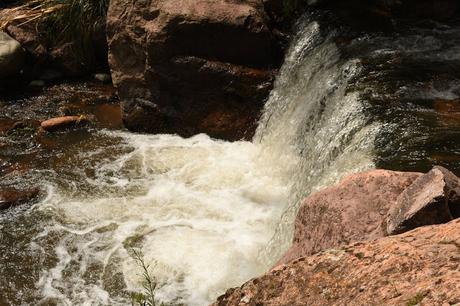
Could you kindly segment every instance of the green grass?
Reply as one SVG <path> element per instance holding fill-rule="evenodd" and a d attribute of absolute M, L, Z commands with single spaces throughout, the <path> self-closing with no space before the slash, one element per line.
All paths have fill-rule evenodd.
<path fill-rule="evenodd" d="M 46 8 L 50 11 L 42 15 L 40 19 L 41 30 L 49 33 L 49 35 L 53 35 L 52 39 L 59 42 L 72 41 L 76 39 L 85 39 L 95 31 L 101 23 L 105 23 L 109 0 L 34 0 L 29 1 L 32 8 L 39 6 Z"/>
<path fill-rule="evenodd" d="M 41 36 L 44 37 L 48 44 L 54 46 L 72 42 L 74 45 L 73 51 L 75 56 L 83 63 L 88 66 L 94 65 L 95 61 L 94 55 L 95 53 L 93 38 L 96 32 L 104 29 L 109 0 L 41 0 L 47 3 L 48 6 L 58 8 L 46 15 L 40 20 L 38 29 Z"/>

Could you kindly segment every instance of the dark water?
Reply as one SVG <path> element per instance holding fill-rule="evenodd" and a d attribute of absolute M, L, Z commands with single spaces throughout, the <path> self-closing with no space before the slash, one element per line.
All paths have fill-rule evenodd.
<path fill-rule="evenodd" d="M 447 25 L 431 22 L 422 22 L 417 25 L 401 25 L 399 32 L 391 35 L 378 34 L 374 33 L 361 36 L 339 44 L 345 58 L 360 58 L 362 69 L 349 87 L 349 91 L 359 91 L 370 119 L 384 123 L 375 140 L 375 161 L 377 168 L 407 171 L 417 171 L 426 172 L 435 165 L 441 165 L 460 175 L 460 25 Z"/>
<path fill-rule="evenodd" d="M 39 169 L 53 169 L 78 167 L 81 165 L 72 165 L 71 156 L 75 155 L 79 150 L 86 150 L 92 147 L 101 145 L 105 140 L 110 145 L 113 140 L 101 139 L 95 132 L 101 129 L 122 129 L 120 108 L 112 86 L 91 82 L 75 82 L 58 84 L 40 89 L 27 88 L 9 92 L 0 93 L 0 177 L 4 178 L 0 182 L 0 186 L 14 185 L 21 184 L 21 178 L 26 178 L 30 172 Z M 65 115 L 83 115 L 92 122 L 88 127 L 54 133 L 43 133 L 38 130 L 40 122 L 47 119 Z"/>
<path fill-rule="evenodd" d="M 126 149 L 119 146 L 120 140 L 115 137 L 104 136 L 99 130 L 118 130 L 123 129 L 119 104 L 113 86 L 90 81 L 74 81 L 59 83 L 42 88 L 25 88 L 0 93 L 0 190 L 11 188 L 27 190 L 38 187 L 40 191 L 38 198 L 29 203 L 0 212 L 0 243 L 4 251 L 0 253 L 0 305 L 35 305 L 40 298 L 40 293 L 37 287 L 41 272 L 54 268 L 58 260 L 54 251 L 60 235 L 52 232 L 44 237 L 39 236 L 45 225 L 57 223 L 56 216 L 45 211 L 30 210 L 30 205 L 46 197 L 49 191 L 44 188 L 43 182 L 59 177 L 63 184 L 74 181 L 74 185 L 65 186 L 71 191 L 82 194 L 91 192 L 76 182 L 81 181 L 81 175 L 94 176 L 94 164 L 105 160 L 111 160 Z M 40 132 L 39 127 L 40 121 L 64 115 L 83 115 L 92 122 L 83 128 L 75 128 L 53 133 Z M 79 157 L 80 152 L 90 152 L 100 148 L 101 153 L 94 156 L 94 160 L 89 160 Z M 46 300 L 41 305 L 56 305 L 54 300 Z M 32 237 L 36 246 L 41 245 L 35 251 L 31 246 Z"/>

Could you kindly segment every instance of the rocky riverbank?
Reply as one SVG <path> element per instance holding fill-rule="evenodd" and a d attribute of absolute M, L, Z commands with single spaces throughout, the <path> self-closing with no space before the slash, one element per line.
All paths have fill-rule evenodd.
<path fill-rule="evenodd" d="M 110 130 L 123 128 L 119 104 L 114 89 L 110 84 L 106 84 L 92 80 L 80 80 L 75 82 L 57 83 L 41 88 L 25 87 L 20 90 L 13 90 L 9 92 L 4 92 L 0 97 L 0 210 L 24 204 L 30 204 L 35 203 L 38 196 L 44 192 L 40 183 L 31 179 L 33 173 L 39 169 L 61 169 L 68 164 L 63 160 L 75 154 L 73 146 L 86 142 L 90 147 L 94 139 L 94 134 L 97 130 L 104 129 Z"/>
<path fill-rule="evenodd" d="M 302 257 L 275 268 L 264 276 L 250 281 L 239 288 L 231 289 L 213 305 L 447 305 L 458 305 L 460 298 L 459 248 L 460 244 L 460 219 L 443 225 L 423 227 L 398 236 L 387 237 L 373 241 L 361 242 L 321 252 L 308 257 Z"/>
<path fill-rule="evenodd" d="M 228 290 L 214 305 L 414 305 L 457 305 L 460 301 L 460 218 L 460 179 L 444 168 L 436 167 L 427 174 L 397 172 L 378 170 L 352 175 L 346 178 L 339 184 L 312 195 L 304 201 L 296 218 L 294 243 L 278 265 L 265 275 L 250 281 L 238 288 Z M 393 236 L 398 233 L 405 234 Z"/>

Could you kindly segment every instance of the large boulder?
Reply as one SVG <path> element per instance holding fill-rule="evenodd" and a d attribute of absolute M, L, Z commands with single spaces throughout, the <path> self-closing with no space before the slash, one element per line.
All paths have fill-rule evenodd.
<path fill-rule="evenodd" d="M 435 167 L 431 171 L 415 180 L 413 184 L 403 191 L 399 197 L 396 204 L 391 207 L 387 223 L 387 233 L 391 235 L 402 233 L 421 226 L 428 225 L 445 223 L 460 217 L 460 179 L 446 169 L 441 167 Z"/>
<path fill-rule="evenodd" d="M 280 262 L 285 263 L 302 256 L 310 255 L 323 250 L 340 246 L 357 241 L 379 238 L 386 235 L 386 217 L 389 210 L 396 202 L 400 194 L 418 178 L 422 173 L 398 172 L 383 170 L 373 170 L 367 172 L 350 175 L 342 180 L 338 185 L 327 188 L 306 198 L 300 208 L 295 221 L 295 229 L 293 243 L 291 247 Z"/>
<path fill-rule="evenodd" d="M 22 48 L 19 42 L 14 39 L 6 33 L 0 31 L 0 79 L 5 78 L 19 74 L 24 64 L 24 53 Z"/>
<path fill-rule="evenodd" d="M 281 62 L 282 52 L 272 31 L 262 1 L 250 0 L 160 0 L 154 1 L 140 0 L 131 2 L 112 0 L 109 8 L 107 25 L 109 48 L 109 59 L 113 80 L 122 102 L 123 118 L 126 127 L 132 130 L 159 133 L 176 133 L 187 136 L 203 132 L 215 137 L 234 139 L 251 136 L 260 111 L 271 88 L 275 70 Z"/>
<path fill-rule="evenodd" d="M 303 257 L 275 268 L 263 276 L 247 282 L 239 288 L 230 289 L 212 305 L 218 306 L 241 305 L 264 305 L 268 306 L 295 305 L 460 305 L 460 219 L 447 224 L 423 227 L 398 236 L 392 236 L 372 241 L 357 243 L 334 250 L 325 251 L 308 257 Z"/>

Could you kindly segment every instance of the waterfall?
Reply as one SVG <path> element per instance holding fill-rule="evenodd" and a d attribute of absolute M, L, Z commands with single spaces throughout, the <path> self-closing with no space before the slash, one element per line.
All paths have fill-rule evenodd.
<path fill-rule="evenodd" d="M 264 273 L 273 266 L 290 245 L 296 212 L 303 199 L 312 192 L 334 183 L 347 174 L 402 160 L 408 169 L 413 170 L 430 166 L 429 157 L 442 155 L 436 146 L 431 153 L 425 145 L 433 131 L 453 147 L 458 143 L 458 131 L 456 116 L 438 122 L 438 114 L 428 109 L 426 99 L 454 99 L 460 96 L 457 66 L 450 63 L 459 61 L 460 30 L 442 27 L 436 31 L 412 30 L 391 36 L 367 35 L 344 38 L 341 30 L 326 27 L 313 15 L 301 19 L 272 92 L 266 105 L 253 141 L 224 142 L 201 134 L 186 139 L 173 135 L 145 135 L 119 131 L 98 131 L 87 141 L 58 152 L 53 162 L 59 164 L 59 172 L 48 168 L 33 170 L 29 180 L 47 188 L 47 196 L 26 212 L 0 216 L 1 242 L 10 247 L 1 253 L 0 275 L 7 275 L 0 282 L 0 304 L 130 305 L 130 292 L 142 290 L 142 271 L 129 252 L 138 248 L 158 283 L 156 297 L 163 302 L 190 305 L 207 305 L 226 290 Z M 453 77 L 439 85 L 429 77 L 432 70 L 410 79 L 427 60 L 452 66 Z M 405 61 L 412 70 L 402 73 L 394 67 Z M 404 143 L 391 137 L 399 130 L 403 131 Z M 380 101 L 390 101 L 395 107 L 388 107 Z M 429 66 L 435 72 L 438 64 Z M 406 142 L 411 150 L 403 150 Z"/>
<path fill-rule="evenodd" d="M 292 241 L 293 225 L 296 212 L 303 198 L 313 191 L 335 183 L 346 174 L 373 168 L 373 146 L 375 137 L 379 129 L 379 123 L 370 121 L 357 92 L 347 92 L 348 84 L 360 72 L 361 66 L 357 59 L 343 60 L 334 40 L 338 35 L 335 30 L 324 34 L 319 23 L 306 16 L 298 24 L 298 33 L 291 46 L 263 114 L 254 141 L 270 154 L 274 163 L 278 162 L 289 168 L 290 188 L 288 203 L 274 236 L 261 256 L 262 261 L 271 264 L 282 255 Z"/>
<path fill-rule="evenodd" d="M 372 167 L 372 145 L 376 127 L 369 124 L 356 94 L 347 92 L 347 84 L 359 69 L 358 62 L 342 60 L 334 42 L 335 32 L 323 34 L 318 22 L 305 19 L 299 25 L 299 33 L 293 42 L 265 109 L 253 142 L 242 141 L 231 143 L 212 139 L 205 135 L 199 135 L 186 139 L 172 135 L 143 135 L 117 131 L 101 131 L 94 143 L 72 149 L 72 153 L 61 159 L 70 166 L 58 174 L 50 170 L 38 171 L 34 179 L 47 186 L 47 196 L 20 221 L 32 224 L 25 250 L 36 258 L 41 258 L 40 270 L 32 272 L 39 279 L 33 279 L 36 290 L 27 298 L 35 303 L 91 304 L 124 305 L 130 302 L 129 292 L 141 290 L 142 272 L 130 253 L 133 249 L 140 249 L 158 284 L 157 298 L 164 302 L 191 305 L 206 305 L 227 289 L 263 273 L 272 266 L 288 247 L 292 237 L 292 226 L 297 208 L 302 198 L 314 190 L 335 182 L 346 173 Z M 7 298 L 13 304 L 22 299 L 10 292 Z M 5 231 L 14 231 L 15 222 L 6 223 Z"/>

